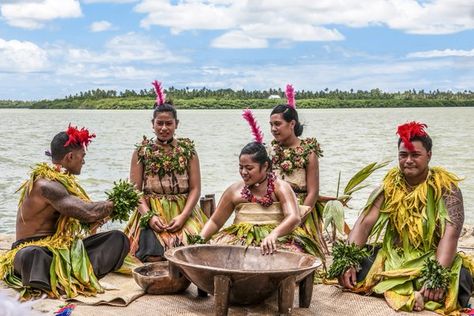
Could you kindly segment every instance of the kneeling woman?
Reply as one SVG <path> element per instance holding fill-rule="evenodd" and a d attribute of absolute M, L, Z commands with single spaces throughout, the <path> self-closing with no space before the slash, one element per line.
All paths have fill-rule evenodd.
<path fill-rule="evenodd" d="M 299 227 L 301 217 L 300 208 L 297 203 L 297 199 L 290 185 L 284 181 L 277 178 L 271 170 L 271 161 L 262 142 L 263 138 L 250 110 L 246 110 L 243 115 L 250 123 L 257 141 L 247 144 L 242 150 L 239 157 L 239 169 L 242 180 L 233 184 L 225 190 L 219 202 L 216 210 L 201 232 L 201 238 L 207 240 L 213 237 L 211 243 L 261 246 L 262 254 L 271 254 L 280 247 L 286 249 L 299 251 L 317 255 L 316 243 Z M 218 232 L 234 211 L 235 211 L 234 224 Z M 302 208 L 309 211 L 307 207 Z"/>

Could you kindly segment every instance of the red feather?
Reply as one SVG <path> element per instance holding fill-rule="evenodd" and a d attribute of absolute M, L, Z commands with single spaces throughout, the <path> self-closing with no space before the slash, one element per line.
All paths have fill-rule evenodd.
<path fill-rule="evenodd" d="M 426 124 L 413 121 L 412 122 L 406 123 L 402 125 L 398 126 L 397 133 L 407 149 L 411 151 L 414 150 L 414 147 L 412 143 L 411 144 L 411 139 L 416 136 L 420 136 L 421 137 L 426 136 L 428 135 L 424 129 L 428 127 L 427 126 Z"/>
<path fill-rule="evenodd" d="M 251 110 L 249 109 L 245 109 L 247 110 L 244 110 L 242 115 L 245 120 L 249 123 L 251 130 L 252 134 L 253 134 L 255 142 L 262 143 L 263 143 L 263 134 Z"/>
<path fill-rule="evenodd" d="M 70 145 L 80 145 L 86 148 L 92 140 L 92 138 L 94 138 L 97 136 L 94 134 L 90 134 L 88 130 L 83 127 L 79 130 L 78 128 L 73 126 L 70 123 L 66 132 L 69 137 L 68 141 L 65 143 L 64 147 L 66 147 Z"/>
<path fill-rule="evenodd" d="M 156 95 L 156 102 L 158 106 L 161 105 L 163 105 L 166 101 L 166 95 L 163 90 L 162 85 L 162 83 L 157 81 L 158 80 L 154 80 L 152 83 L 152 84 L 154 87 Z"/>
<path fill-rule="evenodd" d="M 292 109 L 296 109 L 295 94 L 293 86 L 289 84 L 287 84 L 285 93 L 286 95 L 287 100 L 287 104 L 288 106 L 294 108 Z"/>

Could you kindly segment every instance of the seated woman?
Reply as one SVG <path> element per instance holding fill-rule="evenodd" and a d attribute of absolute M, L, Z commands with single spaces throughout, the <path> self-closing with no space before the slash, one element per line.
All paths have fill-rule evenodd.
<path fill-rule="evenodd" d="M 207 218 L 197 204 L 200 194 L 200 175 L 199 160 L 192 141 L 186 138 L 175 138 L 174 135 L 178 125 L 177 113 L 175 108 L 165 100 L 166 96 L 161 89 L 161 83 L 154 81 L 157 98 L 153 114 L 152 125 L 157 138 L 153 139 L 144 138 L 137 146 L 132 156 L 130 172 L 130 180 L 144 193 L 137 211 L 132 215 L 125 229 L 125 233 L 129 236 L 131 242 L 130 252 L 142 261 L 153 261 L 162 260 L 163 252 L 170 248 L 188 244 L 188 237 L 199 233 Z"/>
<path fill-rule="evenodd" d="M 201 232 L 200 237 L 206 241 L 216 234 L 210 243 L 218 243 L 260 246 L 263 254 L 271 254 L 279 247 L 299 251 L 303 251 L 315 255 L 315 243 L 299 226 L 301 219 L 300 210 L 294 192 L 289 184 L 277 178 L 271 170 L 271 161 L 262 142 L 263 138 L 250 110 L 245 110 L 244 117 L 249 121 L 257 141 L 247 144 L 242 150 L 239 157 L 239 169 L 242 180 L 235 183 L 226 189 L 219 202 L 216 210 Z M 234 211 L 235 211 L 234 224 L 217 233 Z M 309 207 L 304 209 L 309 211 Z"/>

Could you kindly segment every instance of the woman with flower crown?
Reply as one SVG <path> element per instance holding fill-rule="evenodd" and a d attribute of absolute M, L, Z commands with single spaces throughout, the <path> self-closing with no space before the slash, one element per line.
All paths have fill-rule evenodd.
<path fill-rule="evenodd" d="M 303 131 L 303 125 L 300 123 L 296 109 L 293 85 L 287 85 L 286 90 L 287 104 L 282 104 L 275 107 L 272 111 L 270 117 L 271 132 L 274 138 L 271 144 L 271 157 L 273 165 L 273 170 L 277 176 L 289 183 L 296 194 L 300 204 L 305 205 L 311 208 L 311 212 L 302 220 L 302 227 L 317 243 L 321 253 L 328 252 L 325 242 L 322 235 L 322 211 L 323 207 L 316 202 L 321 201 L 326 201 L 333 198 L 319 196 L 319 165 L 318 158 L 322 156 L 322 151 L 316 138 L 300 138 Z"/>
<path fill-rule="evenodd" d="M 175 138 L 174 135 L 179 123 L 176 110 L 172 104 L 166 102 L 166 96 L 162 89 L 160 82 L 154 81 L 153 83 L 157 96 L 152 121 L 153 129 L 157 138 L 148 138 L 144 136 L 142 141 L 137 144 L 131 160 L 130 179 L 143 194 L 140 205 L 131 218 L 125 229 L 125 233 L 129 236 L 131 244 L 130 252 L 142 261 L 151 261 L 162 260 L 164 251 L 170 248 L 188 244 L 189 236 L 198 234 L 203 226 L 207 218 L 197 204 L 200 197 L 200 170 L 198 156 L 195 150 L 194 144 L 189 138 Z"/>
<path fill-rule="evenodd" d="M 233 184 L 225 190 L 219 202 L 215 212 L 206 224 L 200 234 L 201 241 L 206 241 L 213 237 L 212 243 L 249 245 L 261 247 L 262 254 L 271 254 L 278 248 L 302 251 L 317 255 L 316 245 L 306 233 L 299 227 L 301 216 L 308 208 L 298 208 L 296 197 L 289 184 L 276 177 L 271 168 L 271 161 L 263 144 L 263 136 L 250 110 L 245 110 L 243 116 L 250 124 L 256 140 L 248 144 L 242 149 L 239 158 L 239 169 L 242 180 Z M 218 232 L 234 211 L 235 213 L 234 224 Z"/>

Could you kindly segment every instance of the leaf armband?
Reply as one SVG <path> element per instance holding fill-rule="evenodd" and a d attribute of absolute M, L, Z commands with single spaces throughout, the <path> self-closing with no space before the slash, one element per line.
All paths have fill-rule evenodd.
<path fill-rule="evenodd" d="M 199 235 L 192 235 L 188 236 L 188 242 L 190 245 L 195 244 L 204 244 L 207 242 Z"/>
<path fill-rule="evenodd" d="M 151 218 L 156 215 L 154 211 L 153 210 L 149 210 L 146 214 L 142 215 L 140 219 L 140 227 L 143 228 L 147 228 L 148 226 L 148 224 Z"/>
<path fill-rule="evenodd" d="M 339 241 L 334 244 L 332 251 L 333 258 L 333 262 L 329 270 L 327 275 L 328 279 L 333 279 L 338 277 L 351 267 L 355 267 L 357 271 L 360 270 L 362 261 L 370 256 L 365 248 L 361 248 L 355 244 L 347 244 L 343 242 Z"/>
<path fill-rule="evenodd" d="M 421 272 L 421 276 L 420 280 L 424 282 L 424 286 L 429 289 L 437 289 L 441 288 L 446 290 L 448 288 L 450 279 L 450 269 L 442 266 L 435 258 L 427 258 Z"/>
<path fill-rule="evenodd" d="M 140 200 L 141 194 L 138 190 L 136 190 L 133 184 L 127 181 L 119 180 L 118 182 L 114 182 L 114 186 L 110 192 L 106 192 L 108 199 L 114 203 L 114 207 L 112 212 L 110 216 L 112 221 L 128 221 L 131 212 L 137 208 Z"/>

